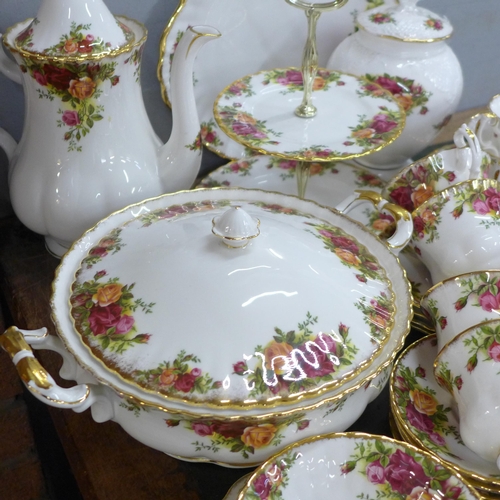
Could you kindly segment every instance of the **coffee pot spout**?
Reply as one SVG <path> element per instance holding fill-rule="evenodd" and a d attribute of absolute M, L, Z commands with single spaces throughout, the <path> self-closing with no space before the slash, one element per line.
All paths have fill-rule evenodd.
<path fill-rule="evenodd" d="M 195 59 L 199 49 L 209 41 L 222 36 L 218 30 L 209 26 L 192 26 L 187 29 L 180 40 L 174 54 L 170 71 L 168 63 L 164 63 L 161 76 L 165 85 L 170 78 L 170 99 L 172 107 L 172 117 L 173 125 L 170 137 L 167 143 L 160 147 L 158 163 L 159 167 L 159 175 L 165 192 L 172 192 L 190 188 L 196 180 L 201 164 L 202 146 L 200 134 L 200 126 L 193 89 L 193 68 Z"/>

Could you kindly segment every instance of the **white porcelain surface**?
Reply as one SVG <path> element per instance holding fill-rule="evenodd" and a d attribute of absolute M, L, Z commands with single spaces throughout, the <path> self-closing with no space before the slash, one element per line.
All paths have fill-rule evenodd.
<path fill-rule="evenodd" d="M 440 350 L 459 333 L 483 321 L 500 318 L 500 271 L 482 271 L 479 272 L 461 275 L 437 284 L 428 291 L 421 300 L 421 308 L 425 310 L 433 320 L 438 341 L 438 350 Z"/>
<path fill-rule="evenodd" d="M 434 374 L 439 384 L 451 393 L 457 404 L 460 436 L 467 447 L 486 460 L 495 463 L 500 469 L 500 408 L 498 404 L 500 397 L 500 332 L 500 320 L 492 320 L 466 330 L 459 334 L 440 351 L 434 363 Z"/>
<path fill-rule="evenodd" d="M 372 86 L 363 79 L 329 70 L 319 69 L 313 84 L 311 102 L 317 109 L 317 115 L 309 119 L 296 116 L 295 110 L 303 100 L 303 83 L 301 70 L 290 67 L 268 70 L 244 77 L 232 83 L 221 92 L 214 103 L 214 116 L 219 126 L 227 135 L 252 150 L 288 159 L 312 161 L 330 161 L 353 158 L 366 155 L 385 147 L 400 134 L 405 122 L 405 114 L 391 93 Z"/>
<path fill-rule="evenodd" d="M 368 403 L 376 397 L 385 384 L 390 366 L 408 333 L 411 316 L 411 291 L 398 260 L 382 242 L 351 219 L 304 200 L 256 190 L 190 190 L 136 204 L 104 220 L 77 242 L 63 258 L 57 272 L 51 304 L 57 332 L 78 365 L 53 337 L 45 338 L 42 332 L 23 332 L 26 340 L 36 348 L 50 348 L 62 353 L 66 361 L 62 375 L 80 383 L 69 391 L 56 386 L 40 388 L 29 382 L 35 396 L 49 404 L 81 411 L 91 407 L 95 421 L 114 420 L 141 442 L 175 456 L 190 460 L 210 461 L 238 467 L 259 463 L 298 438 L 347 429 L 361 414 Z M 390 336 L 371 363 L 354 376 L 329 389 L 328 382 L 335 360 L 353 355 L 351 336 L 364 349 L 349 325 L 320 325 L 323 318 L 299 314 L 306 307 L 317 306 L 325 299 L 315 290 L 298 305 L 296 293 L 308 292 L 329 276 L 322 262 L 330 264 L 338 257 L 329 250 L 328 242 L 314 236 L 314 226 L 303 225 L 288 245 L 275 239 L 293 220 L 304 220 L 296 211 L 310 214 L 304 221 L 342 226 L 353 235 L 338 242 L 345 245 L 354 236 L 360 245 L 368 246 L 391 283 L 395 313 Z M 261 234 L 243 249 L 228 248 L 211 233 L 211 219 L 221 210 L 213 207 L 227 199 L 239 205 L 252 204 L 261 215 Z M 299 345 L 294 353 L 307 361 L 299 367 L 314 378 L 285 377 L 294 356 L 282 356 L 280 349 L 309 337 L 333 335 L 329 328 L 348 337 L 344 343 L 337 343 L 335 356 L 332 343 L 308 342 L 309 354 L 299 355 Z M 204 255 L 212 264 L 198 259 L 198 269 L 190 260 L 182 280 L 178 270 L 161 274 L 155 263 L 167 259 L 169 243 L 177 233 L 185 245 L 177 244 L 177 254 L 189 250 L 189 241 L 194 237 L 192 254 Z M 349 274 L 360 277 L 353 282 L 360 307 L 372 307 L 371 326 L 379 325 L 385 314 L 379 302 L 363 303 L 362 299 L 378 282 L 372 277 L 373 267 L 364 277 L 359 266 L 336 268 L 350 282 Z M 130 368 L 127 364 L 106 367 L 99 357 L 99 350 L 119 361 L 126 358 L 140 360 L 140 368 L 153 366 L 161 358 L 160 366 L 152 372 L 132 371 L 143 387 L 117 373 Z M 137 231 L 140 236 L 162 226 L 167 230 L 159 247 L 149 246 L 145 240 L 134 252 L 127 238 Z M 225 392 L 232 397 L 239 392 L 270 393 L 274 387 L 279 392 L 260 403 L 250 400 L 231 405 L 215 396 Z M 273 349 L 266 350 L 266 344 L 275 346 L 274 377 L 266 370 L 269 387 L 259 381 L 259 364 Z M 248 275 L 246 308 L 235 302 L 225 285 L 231 280 L 242 286 Z M 136 284 L 121 279 L 130 269 L 117 270 L 111 263 L 128 255 L 138 272 Z M 279 403 L 288 386 L 301 394 L 301 384 L 309 390 L 311 380 L 317 385 L 310 396 Z M 294 272 L 297 280 L 285 276 L 288 254 L 302 251 L 306 254 Z M 184 322 L 180 327 L 150 329 L 163 311 L 169 321 L 171 314 Z M 77 269 L 82 268 L 81 281 L 86 275 L 90 286 L 71 290 Z M 272 234 L 266 234 L 263 229 L 272 211 L 277 211 Z M 247 311 L 261 312 L 265 301 L 271 309 L 260 319 Z M 206 231 L 201 235 L 191 229 L 205 219 Z M 329 316 L 339 300 L 333 298 L 324 308 Z M 253 255 L 258 259 L 250 266 L 237 264 Z M 74 321 L 86 331 L 83 337 L 75 333 Z M 232 264 L 233 274 L 223 277 L 221 271 Z M 271 288 L 250 284 L 263 279 Z M 143 272 L 152 277 L 149 285 L 140 277 Z M 298 320 L 303 324 L 288 326 L 289 319 Z M 188 331 L 188 325 L 198 322 L 198 329 Z M 306 241 L 318 250 L 314 256 Z M 267 333 L 259 327 L 266 320 Z M 172 252 L 172 263 L 180 256 Z M 73 318 L 67 313 L 71 303 Z M 202 284 L 211 277 L 209 287 Z M 281 385 L 272 385 L 277 378 Z M 152 387 L 161 384 L 161 391 Z M 179 229 L 184 218 L 184 230 Z"/>
<path fill-rule="evenodd" d="M 296 161 L 258 155 L 237 161 L 233 161 L 216 169 L 201 181 L 199 187 L 239 187 L 279 192 L 285 194 L 297 195 Z M 310 174 L 304 197 L 325 206 L 336 207 L 358 188 L 379 192 L 385 187 L 386 183 L 371 171 L 347 162 L 317 162 L 310 165 Z M 412 293 L 416 301 L 432 286 L 431 278 L 428 270 L 417 257 L 411 248 L 407 247 L 398 255 L 412 286 Z M 349 210 L 349 216 L 360 222 L 371 230 L 374 234 L 381 235 L 390 228 L 395 219 L 388 213 L 379 211 L 367 203 Z"/>
<path fill-rule="evenodd" d="M 494 178 L 495 169 L 488 154 L 480 150 L 474 150 L 468 146 L 462 148 L 454 146 L 436 151 L 429 155 L 418 160 L 402 170 L 385 185 L 383 192 L 385 197 L 407 209 L 412 211 L 433 196 L 443 190 L 463 181 L 476 178 Z"/>
<path fill-rule="evenodd" d="M 500 193 L 497 181 L 490 179 L 465 181 L 439 193 L 422 204 L 413 212 L 414 230 L 411 245 L 431 273 L 432 281 L 436 283 L 460 274 L 486 269 L 500 269 Z"/>
<path fill-rule="evenodd" d="M 282 1 L 253 0 L 250 4 L 243 0 L 184 0 L 165 31 L 161 46 L 160 65 L 170 60 L 180 35 L 191 25 L 204 24 L 216 26 L 223 34 L 218 43 L 207 47 L 204 51 L 204 57 L 198 61 L 194 73 L 196 101 L 202 125 L 202 135 L 205 145 L 222 156 L 239 159 L 247 156 L 245 148 L 228 137 L 217 127 L 213 115 L 213 103 L 220 91 L 232 82 L 244 75 L 277 67 L 300 66 L 307 33 L 307 24 L 302 11 Z M 349 0 L 348 4 L 337 10 L 323 14 L 317 26 L 317 36 L 319 65 L 323 67 L 334 49 L 348 34 L 354 31 L 356 13 L 367 9 L 372 3 L 368 0 Z M 394 5 L 396 0 L 382 0 L 383 5 Z M 166 78 L 166 94 L 170 100 L 170 86 Z"/>
<path fill-rule="evenodd" d="M 431 143 L 433 139 L 446 124 L 458 105 L 463 90 L 463 78 L 460 63 L 451 49 L 443 39 L 450 35 L 451 27 L 446 20 L 426 10 L 414 6 L 411 0 L 389 8 L 382 6 L 358 15 L 359 31 L 345 38 L 334 51 L 328 61 L 327 68 L 367 77 L 372 83 L 380 85 L 394 94 L 406 111 L 407 117 L 405 129 L 398 139 L 382 151 L 359 160 L 363 164 L 374 168 L 387 169 L 406 166 L 412 157 Z M 433 40 L 433 43 L 418 43 L 418 40 Z"/>
<path fill-rule="evenodd" d="M 459 434 L 459 422 L 455 403 L 450 393 L 438 385 L 433 375 L 433 363 L 438 352 L 436 337 L 432 335 L 415 342 L 400 356 L 394 366 L 390 381 L 391 406 L 398 424 L 412 438 L 412 442 L 422 449 L 433 453 L 467 478 L 472 479 L 483 487 L 494 487 L 497 491 L 500 486 L 500 474 L 495 464 L 485 460 L 466 447 Z"/>
<path fill-rule="evenodd" d="M 361 498 L 436 498 L 478 499 L 479 497 L 473 488 L 464 482 L 449 469 L 438 462 L 435 458 L 411 445 L 386 437 L 359 433 L 330 434 L 310 440 L 302 440 L 272 458 L 256 470 L 238 495 L 238 500 L 248 500 L 256 498 L 281 498 L 285 500 L 312 498 L 323 500 L 331 499 L 333 494 L 338 498 L 347 500 Z"/>
<path fill-rule="evenodd" d="M 130 19 L 117 17 L 134 34 L 134 42 L 108 54 L 96 48 L 95 52 L 75 55 L 32 54 L 16 51 L 16 37 L 28 26 L 30 20 L 14 25 L 4 36 L 4 43 L 12 52 L 22 74 L 27 112 L 21 141 L 13 154 L 10 166 L 9 188 L 13 209 L 21 221 L 32 230 L 45 236 L 49 250 L 60 257 L 75 239 L 104 216 L 131 203 L 167 192 L 190 187 L 196 178 L 201 160 L 201 144 L 199 140 L 199 126 L 194 98 L 189 91 L 192 78 L 192 69 L 197 51 L 205 42 L 218 36 L 218 32 L 212 27 L 195 27 L 186 32 L 172 71 L 173 118 L 174 124 L 169 142 L 163 146 L 151 126 L 143 103 L 140 81 L 140 64 L 147 31 L 143 25 Z M 82 29 L 80 25 L 64 35 L 73 41 L 77 40 Z M 51 0 L 43 0 L 40 10 L 55 3 Z M 92 32 L 92 23 L 86 30 Z M 1 70 L 6 69 L 2 59 Z M 41 22 L 37 27 L 43 31 Z"/>

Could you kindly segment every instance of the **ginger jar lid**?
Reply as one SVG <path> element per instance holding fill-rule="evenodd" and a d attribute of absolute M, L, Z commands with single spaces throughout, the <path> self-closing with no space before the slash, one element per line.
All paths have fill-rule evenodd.
<path fill-rule="evenodd" d="M 376 36 L 391 38 L 407 42 L 432 42 L 444 40 L 451 36 L 453 29 L 451 24 L 446 17 L 437 15 L 429 10 L 416 5 L 419 0 L 400 0 L 398 6 L 387 8 L 376 8 L 360 13 L 357 18 L 357 23 L 359 27 Z"/>
<path fill-rule="evenodd" d="M 15 36 L 14 46 L 17 50 L 54 57 L 75 58 L 85 59 L 109 54 L 127 46 L 134 41 L 134 34 L 132 30 L 112 14 L 101 0 L 43 0 L 35 18 Z"/>
<path fill-rule="evenodd" d="M 79 361 L 100 379 L 108 377 L 119 392 L 141 391 L 147 398 L 184 405 L 234 409 L 286 405 L 337 390 L 376 363 L 395 326 L 396 302 L 394 282 L 400 280 L 401 265 L 385 245 L 358 223 L 337 212 L 298 198 L 255 190 L 233 189 L 204 189 L 167 195 L 129 207 L 107 218 L 83 236 L 64 257 L 55 279 L 52 306 L 58 333 Z"/>

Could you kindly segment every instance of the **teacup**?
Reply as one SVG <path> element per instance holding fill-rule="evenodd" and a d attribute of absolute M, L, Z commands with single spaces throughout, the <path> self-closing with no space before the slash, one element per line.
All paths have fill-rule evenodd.
<path fill-rule="evenodd" d="M 418 256 L 430 271 L 433 283 L 438 283 L 453 276 L 485 269 L 500 269 L 500 183 L 492 179 L 475 179 L 460 183 L 440 192 L 423 203 L 413 213 L 414 229 L 410 245 L 414 248 Z"/>
<path fill-rule="evenodd" d="M 387 199 L 403 207 L 411 212 L 430 198 L 444 189 L 463 181 L 476 178 L 492 178 L 492 165 L 490 155 L 481 150 L 477 137 L 467 127 L 463 126 L 455 134 L 455 146 L 450 148 L 437 150 L 413 163 L 399 172 L 394 178 L 389 181 L 382 193 Z"/>
<path fill-rule="evenodd" d="M 492 320 L 475 326 L 459 334 L 440 351 L 434 363 L 434 374 L 438 384 L 451 393 L 457 405 L 459 417 L 460 435 L 465 445 L 475 453 L 484 459 L 495 463 L 500 467 L 500 320 Z"/>
<path fill-rule="evenodd" d="M 458 334 L 468 328 L 488 320 L 500 319 L 500 270 L 493 271 L 481 271 L 464 274 L 443 281 L 430 288 L 422 297 L 420 303 L 421 309 L 427 313 L 434 324 L 439 351 Z"/>

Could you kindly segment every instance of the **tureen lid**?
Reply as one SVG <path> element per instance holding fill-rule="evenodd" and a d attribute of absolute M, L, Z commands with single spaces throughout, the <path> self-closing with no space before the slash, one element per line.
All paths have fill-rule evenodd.
<path fill-rule="evenodd" d="M 55 319 L 69 316 L 68 330 L 57 325 L 62 339 L 78 359 L 81 351 L 91 355 L 92 364 L 103 368 L 122 384 L 182 404 L 235 408 L 287 404 L 292 401 L 311 398 L 341 386 L 367 369 L 378 357 L 393 329 L 396 310 L 393 283 L 387 268 L 400 265 L 384 244 L 357 222 L 311 202 L 284 195 L 244 189 L 208 189 L 168 195 L 130 207 L 102 221 L 79 240 L 63 260 L 57 277 L 52 303 Z"/>
<path fill-rule="evenodd" d="M 107 54 L 131 43 L 134 39 L 134 33 L 120 21 L 114 17 L 101 0 L 82 1 L 78 0 L 43 0 L 36 16 L 28 25 L 17 34 L 14 43 L 16 49 L 27 52 L 59 57 L 84 58 Z"/>
<path fill-rule="evenodd" d="M 403 41 L 410 42 L 432 42 L 442 40 L 450 37 L 452 33 L 453 29 L 451 24 L 446 17 L 437 15 L 429 10 L 416 5 L 419 0 L 400 0 L 398 5 L 388 8 L 377 8 L 369 10 L 359 14 L 357 18 L 357 22 L 360 27 L 377 36 L 393 38 Z"/>

